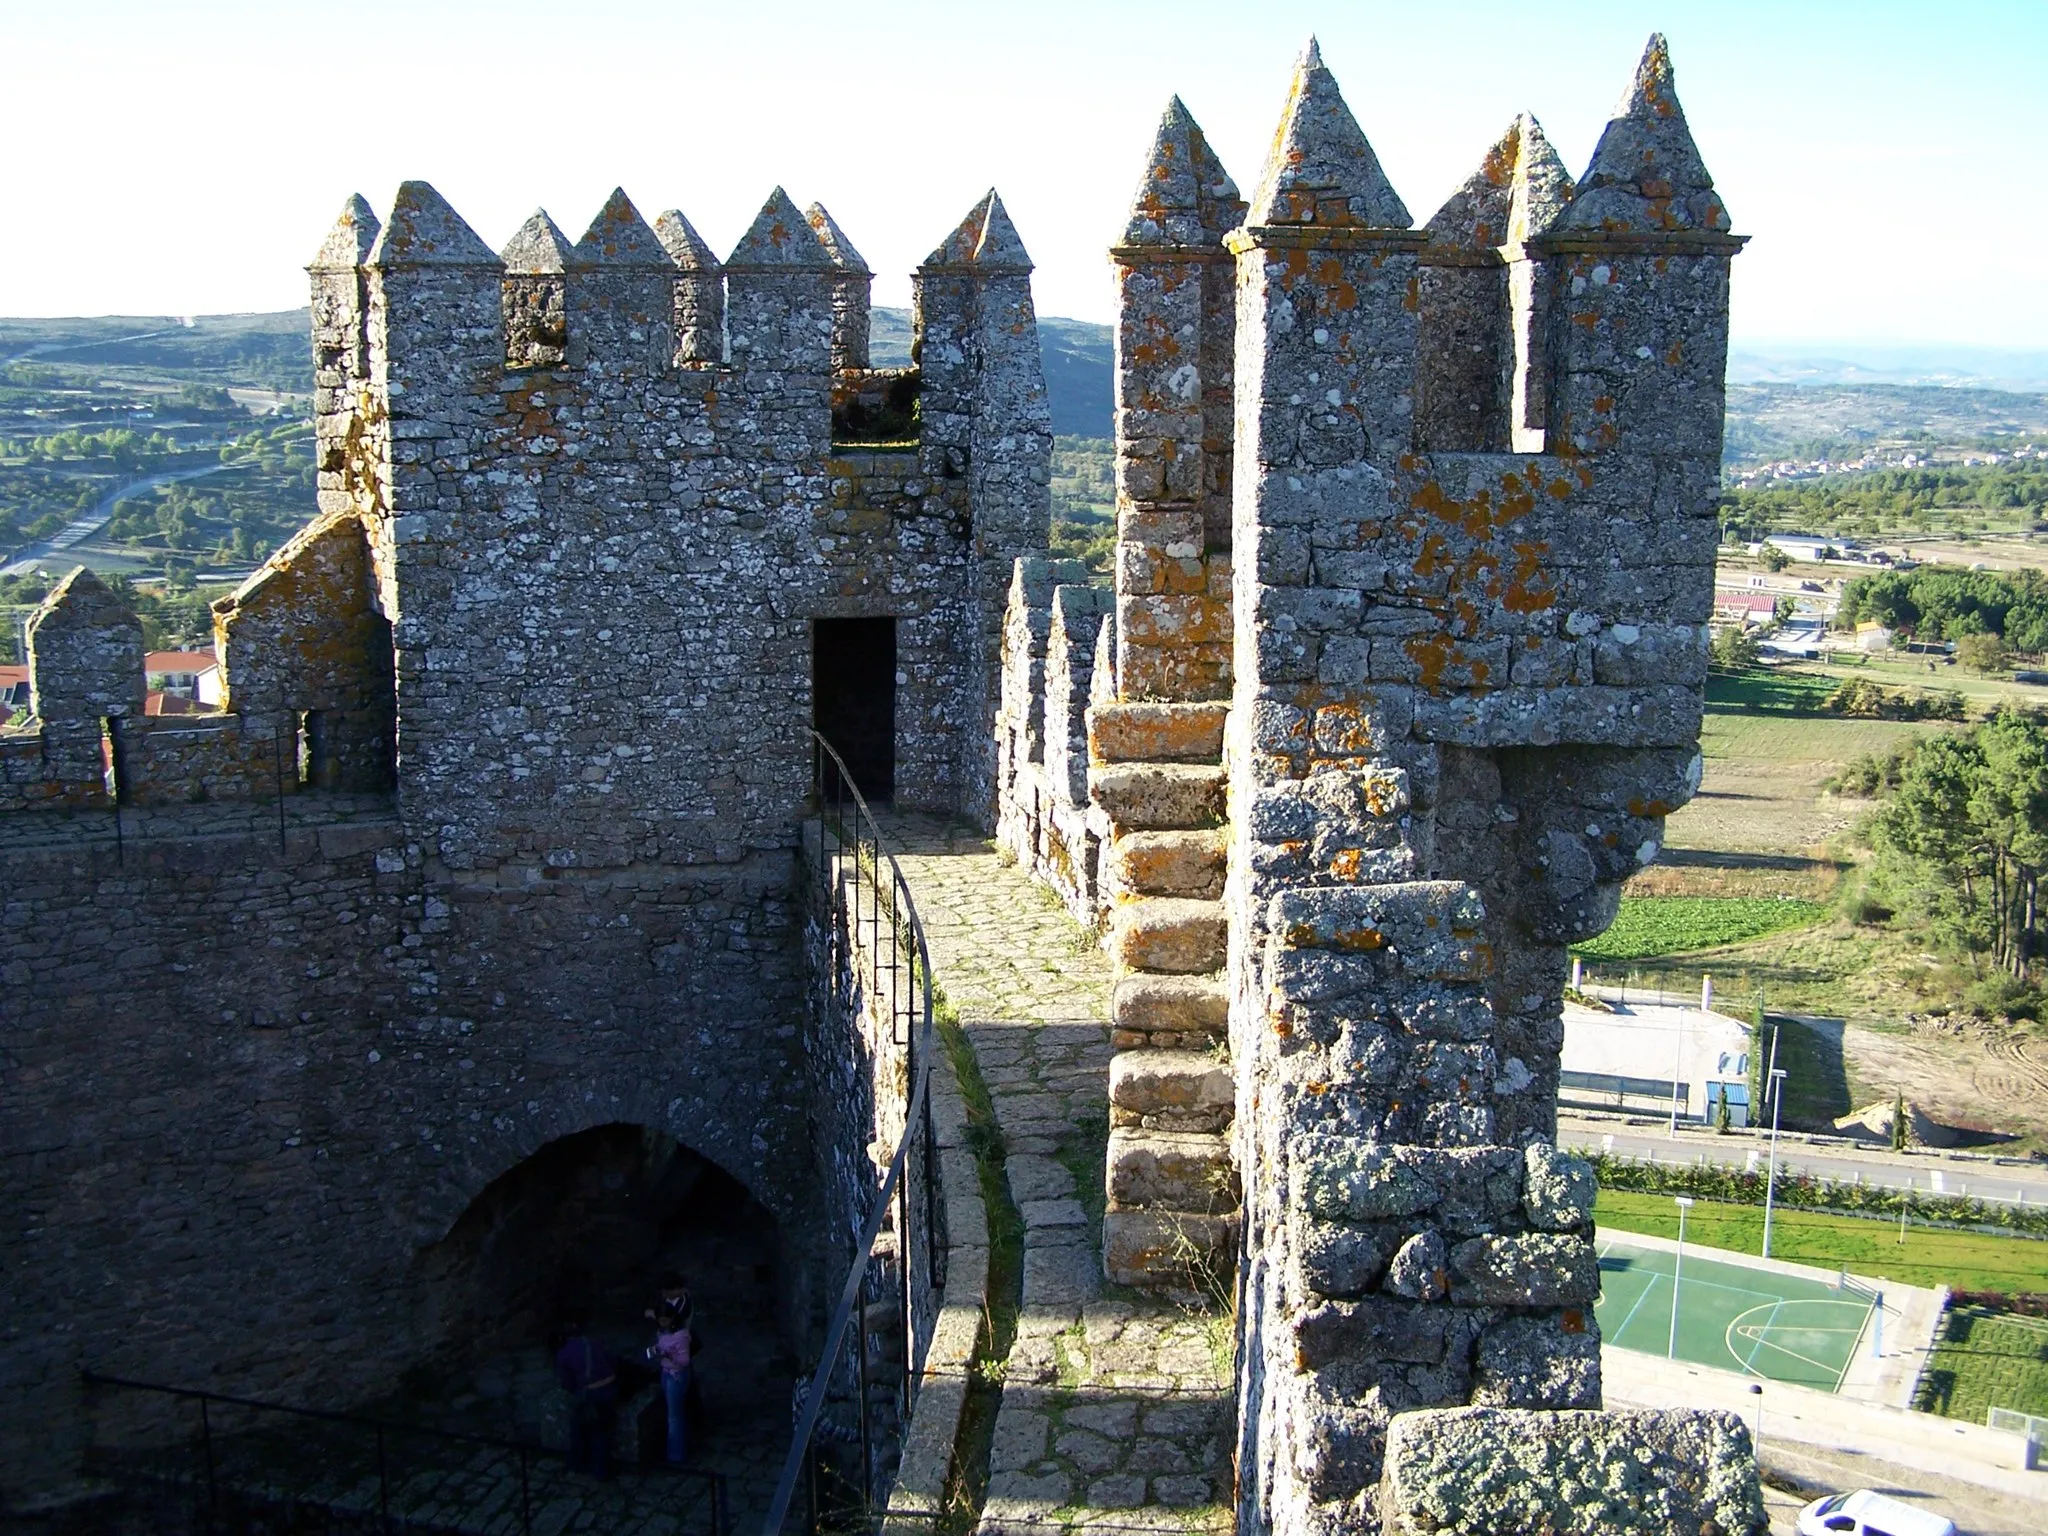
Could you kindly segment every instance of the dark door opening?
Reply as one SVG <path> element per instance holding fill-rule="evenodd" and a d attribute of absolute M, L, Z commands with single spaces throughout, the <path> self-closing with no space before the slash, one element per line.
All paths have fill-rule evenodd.
<path fill-rule="evenodd" d="M 840 754 L 860 793 L 871 802 L 886 802 L 893 798 L 894 778 L 896 655 L 896 619 L 886 618 L 817 619 L 813 626 L 813 726 Z M 822 786 L 828 797 L 841 790 L 829 760 L 824 763 Z"/>

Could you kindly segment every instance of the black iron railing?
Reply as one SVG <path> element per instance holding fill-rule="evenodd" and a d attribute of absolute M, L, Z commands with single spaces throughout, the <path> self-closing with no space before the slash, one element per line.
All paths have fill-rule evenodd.
<path fill-rule="evenodd" d="M 203 1493 L 208 1531 L 221 1516 L 223 1492 L 249 1492 L 262 1497 L 268 1490 L 241 1488 L 237 1479 L 222 1470 L 215 1421 L 219 1410 L 251 1413 L 365 1432 L 374 1445 L 376 1514 L 385 1532 L 409 1528 L 412 1523 L 403 1504 L 403 1485 L 393 1476 L 393 1460 L 416 1464 L 425 1458 L 401 1454 L 408 1448 L 428 1444 L 488 1449 L 516 1459 L 518 1480 L 517 1522 L 507 1519 L 502 1528 L 531 1536 L 535 1526 L 535 1464 L 565 1462 L 565 1454 L 537 1444 L 335 1411 L 310 1409 L 87 1371 L 80 1373 L 87 1386 L 159 1396 L 196 1405 L 198 1422 L 192 1450 L 198 1456 L 197 1483 Z M 706 1512 L 706 1536 L 727 1536 L 729 1521 L 725 1475 L 712 1470 L 664 1465 L 643 1475 L 673 1480 L 677 1487 L 693 1486 Z M 630 1463 L 614 1465 L 617 1472 L 638 1472 Z"/>
<path fill-rule="evenodd" d="M 766 1536 L 778 1536 L 805 1467 L 830 1383 L 841 1362 L 849 1321 L 866 1285 L 877 1237 L 886 1218 L 894 1213 L 902 1331 L 901 1423 L 907 1425 L 917 1389 L 917 1262 L 922 1253 L 927 1298 L 936 1298 L 944 1286 L 946 1243 L 941 1224 L 929 1081 L 936 1043 L 929 952 L 913 896 L 847 764 L 829 742 L 813 730 L 814 774 L 820 825 L 815 873 L 828 902 L 828 930 L 845 934 L 855 953 L 844 957 L 864 981 L 864 995 L 887 1007 L 890 1041 L 905 1052 L 905 1079 L 909 1086 L 901 1135 L 870 1205 L 813 1375 L 804 1391 L 792 1440 L 762 1529 Z M 856 1340 L 855 1357 L 864 1479 L 873 1477 L 874 1458 L 868 1441 L 868 1361 L 864 1340 Z M 834 972 L 842 956 L 831 955 Z"/>

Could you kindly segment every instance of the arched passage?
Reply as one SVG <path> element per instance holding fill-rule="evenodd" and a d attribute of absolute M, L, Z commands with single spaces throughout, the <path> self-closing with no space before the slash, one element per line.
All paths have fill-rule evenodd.
<path fill-rule="evenodd" d="M 414 1273 L 416 1360 L 405 1392 L 415 1411 L 496 1433 L 554 1440 L 559 1414 L 549 1364 L 566 1318 L 578 1312 L 623 1361 L 622 1383 L 629 1405 L 654 1376 L 639 1357 L 653 1335 L 642 1311 L 652 1305 L 663 1271 L 678 1270 L 691 1286 L 701 1347 L 698 1375 L 705 1420 L 722 1438 L 782 1430 L 796 1364 L 790 1329 L 790 1280 L 783 1236 L 774 1215 L 730 1174 L 666 1133 L 633 1124 L 606 1124 L 554 1139 L 483 1188 L 443 1238 L 422 1251 Z"/>

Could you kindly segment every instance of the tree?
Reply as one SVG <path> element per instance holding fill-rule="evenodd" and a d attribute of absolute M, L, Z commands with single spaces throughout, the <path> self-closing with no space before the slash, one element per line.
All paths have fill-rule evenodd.
<path fill-rule="evenodd" d="M 1958 660 L 1980 674 L 1986 674 L 2004 671 L 2006 666 L 2005 647 L 1999 636 L 1991 633 L 1965 634 L 1955 642 L 1955 653 Z"/>
<path fill-rule="evenodd" d="M 1710 657 L 1713 664 L 1725 670 L 1734 670 L 1755 665 L 1759 655 L 1758 641 L 1741 624 L 1727 626 L 1716 633 L 1711 643 Z"/>
<path fill-rule="evenodd" d="M 1785 570 L 1793 561 L 1785 551 L 1766 541 L 1760 548 L 1758 559 L 1766 570 L 1776 573 Z"/>
<path fill-rule="evenodd" d="M 1775 601 L 1773 611 L 1774 620 L 1781 625 L 1788 622 L 1796 615 L 1796 600 L 1789 594 L 1781 594 Z"/>
<path fill-rule="evenodd" d="M 1905 1103 L 1902 1093 L 1895 1094 L 1890 1133 L 1890 1144 L 1893 1151 L 1905 1151 L 1908 1144 L 1908 1130 Z"/>

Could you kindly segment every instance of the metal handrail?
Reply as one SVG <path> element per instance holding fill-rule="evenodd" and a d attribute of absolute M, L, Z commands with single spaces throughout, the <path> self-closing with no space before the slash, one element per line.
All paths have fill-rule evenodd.
<path fill-rule="evenodd" d="M 912 1045 L 915 1065 L 903 1130 L 865 1222 L 842 1290 L 762 1530 L 764 1536 L 779 1536 L 823 1406 L 826 1388 L 838 1360 L 852 1310 L 860 1294 L 882 1221 L 903 1179 L 911 1144 L 921 1132 L 930 1148 L 929 1078 L 936 1037 L 928 947 L 914 899 L 893 855 L 883 846 L 880 827 L 842 757 L 821 734 L 809 731 L 817 750 L 821 799 L 824 762 L 828 760 L 859 814 L 855 829 L 856 923 L 861 830 L 864 823 L 873 847 L 877 874 L 885 860 L 889 869 L 892 928 L 898 915 L 905 919 L 914 947 L 913 988 L 919 975 L 924 978 L 921 1021 Z M 899 1246 L 899 1262 L 907 1276 L 911 1258 L 907 1229 Z M 928 1243 L 935 1256 L 939 1233 L 928 1222 Z M 881 922 L 878 889 L 873 924 Z M 911 1321 L 907 1297 L 903 1316 L 907 1330 Z M 933 1181 L 926 1179 L 928 1200 Z M 906 1348 L 906 1373 L 911 1365 Z"/>
<path fill-rule="evenodd" d="M 82 1368 L 80 1378 L 87 1385 L 143 1392 L 200 1403 L 209 1499 L 217 1502 L 208 1405 L 221 1405 L 370 1430 L 377 1434 L 380 1508 L 389 1526 L 388 1481 L 384 1455 L 385 1433 L 488 1447 L 520 1456 L 522 1531 L 530 1534 L 532 1526 L 528 1472 L 531 1458 L 565 1459 L 565 1454 L 540 1444 L 341 1411 L 306 1408 L 199 1389 L 141 1381 Z M 724 1536 L 727 1505 L 725 1474 L 701 1468 L 664 1465 L 661 1474 L 705 1480 L 710 1501 L 712 1536 Z"/>

